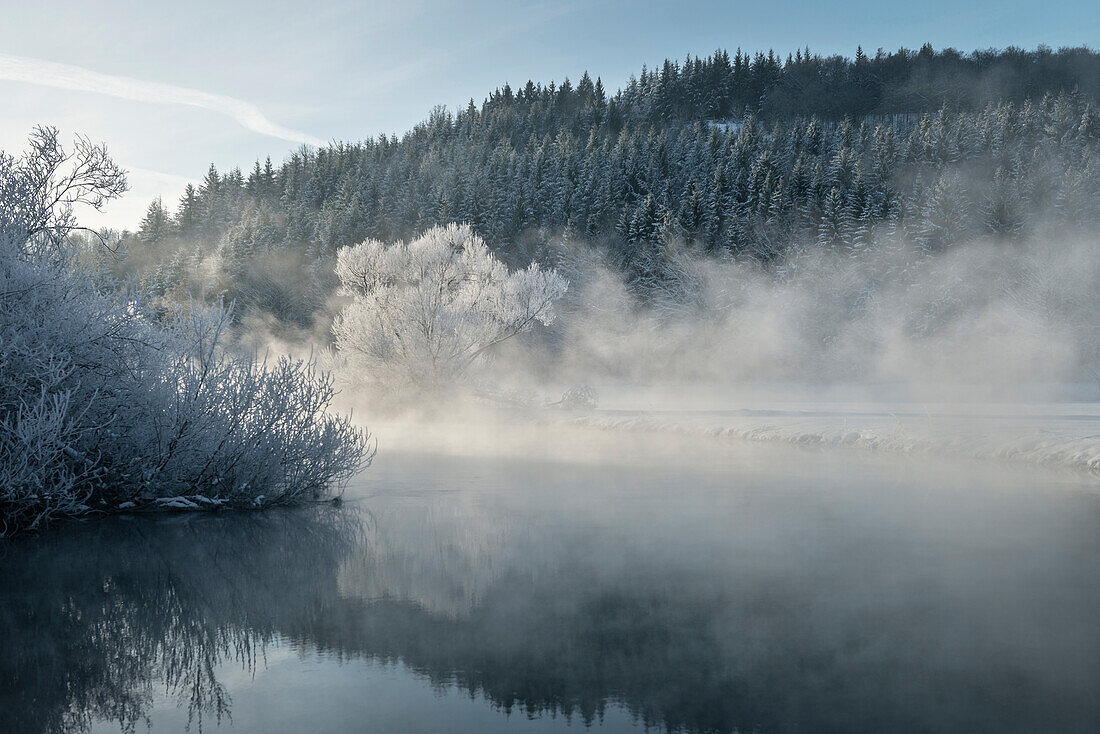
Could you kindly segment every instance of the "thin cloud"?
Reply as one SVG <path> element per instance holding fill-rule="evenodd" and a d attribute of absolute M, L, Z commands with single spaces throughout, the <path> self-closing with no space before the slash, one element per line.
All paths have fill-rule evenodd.
<path fill-rule="evenodd" d="M 119 165 L 127 172 L 128 176 L 138 175 L 149 180 L 153 180 L 174 186 L 183 187 L 190 183 L 195 183 L 195 179 L 177 175 L 129 165 L 123 163 Z"/>
<path fill-rule="evenodd" d="M 0 54 L 0 79 L 70 90 L 97 93 L 136 101 L 188 105 L 228 115 L 244 127 L 257 133 L 293 142 L 324 146 L 324 141 L 306 133 L 281 126 L 267 118 L 256 105 L 235 98 L 161 83 L 140 80 L 128 77 L 103 74 L 79 67 L 37 59 Z"/>

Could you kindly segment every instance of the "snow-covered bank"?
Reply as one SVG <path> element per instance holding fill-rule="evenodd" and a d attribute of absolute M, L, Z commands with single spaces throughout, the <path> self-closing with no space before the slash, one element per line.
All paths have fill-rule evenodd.
<path fill-rule="evenodd" d="M 737 392 L 684 388 L 661 390 L 633 388 L 601 388 L 602 408 L 561 418 L 572 425 L 616 431 L 661 432 L 739 440 L 847 447 L 1028 462 L 1100 474 L 1100 405 L 1093 386 L 1061 387 L 1057 391 L 1033 390 L 1033 396 L 1057 394 L 1054 400 L 967 401 L 957 400 L 930 402 L 914 400 L 880 388 L 873 393 L 773 386 L 769 389 Z"/>

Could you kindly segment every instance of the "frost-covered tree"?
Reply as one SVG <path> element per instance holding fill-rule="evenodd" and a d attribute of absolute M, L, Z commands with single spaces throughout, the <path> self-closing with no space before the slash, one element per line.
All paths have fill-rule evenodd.
<path fill-rule="evenodd" d="M 139 226 L 139 231 L 143 244 L 154 247 L 168 236 L 170 229 L 170 216 L 163 204 L 162 199 L 157 198 L 149 206 L 146 213 Z"/>
<path fill-rule="evenodd" d="M 431 389 L 459 380 L 494 347 L 533 328 L 537 323 L 550 324 L 555 316 L 555 304 L 567 290 L 567 282 L 553 270 L 534 264 L 514 272 L 494 257 L 483 240 L 466 225 L 436 226 L 412 241 L 388 244 L 373 239 L 338 251 L 336 270 L 343 294 L 352 300 L 334 321 L 335 347 L 355 378 Z"/>
<path fill-rule="evenodd" d="M 440 110 L 405 134 L 296 152 L 280 165 L 255 165 L 249 177 L 214 170 L 181 201 L 172 221 L 172 236 L 161 240 L 144 230 L 127 239 L 128 264 L 114 269 L 147 281 L 184 248 L 204 262 L 211 249 L 241 236 L 265 206 L 272 224 L 250 250 L 239 249 L 238 267 L 221 282 L 208 269 L 188 267 L 188 282 L 167 289 L 179 300 L 201 291 L 236 294 L 239 313 L 261 310 L 270 302 L 297 301 L 283 309 L 298 327 L 329 315 L 323 307 L 335 279 L 324 280 L 326 292 L 278 290 L 274 298 L 250 299 L 257 271 L 279 279 L 284 271 L 269 269 L 272 252 L 293 252 L 330 274 L 336 249 L 371 238 L 392 242 L 452 221 L 465 221 L 510 268 L 544 260 L 549 245 L 570 225 L 584 242 L 614 260 L 631 282 L 657 245 L 666 211 L 685 244 L 714 255 L 779 264 L 818 243 L 868 256 L 887 232 L 945 252 L 978 235 L 1016 241 L 1045 228 L 1076 235 L 1100 221 L 1099 53 L 1085 49 L 960 53 L 927 49 L 844 58 L 818 56 L 805 49 L 784 64 L 780 55 L 725 54 L 667 63 L 609 96 L 596 91 L 600 82 L 501 89 L 453 113 Z"/>
<path fill-rule="evenodd" d="M 934 249 L 944 249 L 953 244 L 964 240 L 970 229 L 971 212 L 966 190 L 961 177 L 953 171 L 949 173 L 944 173 L 930 191 L 923 214 L 925 223 L 922 241 L 928 246 Z"/>
<path fill-rule="evenodd" d="M 71 250 L 75 204 L 99 207 L 125 189 L 125 178 L 102 147 L 80 140 L 71 152 L 61 146 L 55 128 L 41 128 L 32 136 L 30 150 L 20 158 L 0 154 L 0 534 L 36 527 L 53 516 L 163 507 L 268 506 L 323 491 L 330 482 L 351 476 L 367 454 L 365 435 L 346 418 L 329 413 L 334 382 L 307 362 L 285 358 L 269 364 L 229 348 L 224 337 L 229 321 L 226 309 L 189 309 L 162 321 L 135 295 L 125 297 L 99 273 L 78 262 Z"/>

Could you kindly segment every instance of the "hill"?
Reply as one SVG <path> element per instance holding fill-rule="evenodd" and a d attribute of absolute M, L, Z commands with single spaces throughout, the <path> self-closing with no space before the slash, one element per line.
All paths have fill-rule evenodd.
<path fill-rule="evenodd" d="M 859 253 L 892 236 L 936 252 L 979 236 L 1011 242 L 1039 229 L 1088 229 L 1100 219 L 1098 165 L 1100 55 L 1088 49 L 937 52 L 927 45 L 920 50 L 829 58 L 801 50 L 789 55 L 728 53 L 665 62 L 659 71 L 645 69 L 623 89 L 608 96 L 599 78 L 499 88 L 481 103 L 453 112 L 440 108 L 405 135 L 301 150 L 279 165 L 257 163 L 251 172 L 220 173 L 213 165 L 199 187 L 189 187 L 174 211 L 154 201 L 138 232 L 126 238 L 127 260 L 113 265 L 170 301 L 201 290 L 238 300 L 239 312 L 262 310 L 289 324 L 309 325 L 332 289 L 331 262 L 336 249 L 370 238 L 392 241 L 449 221 L 469 222 L 507 262 L 556 261 L 562 241 L 582 241 L 622 269 L 638 294 L 668 278 L 671 248 L 775 264 L 795 250 L 818 247 Z"/>

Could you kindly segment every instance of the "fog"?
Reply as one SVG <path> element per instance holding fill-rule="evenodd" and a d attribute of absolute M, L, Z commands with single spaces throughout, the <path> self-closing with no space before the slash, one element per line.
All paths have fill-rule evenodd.
<path fill-rule="evenodd" d="M 717 443 L 649 434 L 626 441 L 607 431 L 530 427 L 490 441 L 451 432 L 422 436 L 416 449 L 389 447 L 345 493 L 342 505 L 154 520 L 121 519 L 64 527 L 10 545 L 0 586 L 6 636 L 0 636 L 0 669 L 12 677 L 34 668 L 34 698 L 0 694 L 0 722 L 19 730 L 108 732 L 147 719 L 153 731 L 232 725 L 234 731 L 342 731 L 369 721 L 378 730 L 571 730 L 582 724 L 617 732 L 656 728 L 692 732 L 836 730 L 948 731 L 994 725 L 1001 731 L 1029 731 L 1038 726 L 1085 732 L 1098 715 L 1091 684 L 1098 672 L 1095 618 L 1100 598 L 1095 567 L 1097 498 L 1087 477 L 997 465 L 800 447 Z"/>
<path fill-rule="evenodd" d="M 734 54 L 671 63 L 610 97 L 599 80 L 502 89 L 454 114 L 440 108 L 406 137 L 302 149 L 283 162 L 220 174 L 213 166 L 172 212 L 156 200 L 138 231 L 99 242 L 75 223 L 75 204 L 98 206 L 126 190 L 125 176 L 102 148 L 80 138 L 70 156 L 53 127 L 35 130 L 28 155 L 0 159 L 0 336 L 0 536 L 23 531 L 0 550 L 0 729 L 43 733 L 232 728 L 237 731 L 553 731 L 782 732 L 1097 731 L 1100 475 L 1100 182 L 1092 168 L 1100 120 L 1088 99 L 1046 68 L 1048 96 L 933 106 L 901 75 L 871 96 L 868 69 L 983 71 L 994 57 L 1029 96 L 1033 63 L 1100 62 L 1089 49 L 961 55 L 926 48 L 852 60 Z M 825 117 L 802 117 L 788 82 L 817 78 L 832 64 L 846 80 L 803 96 Z M 830 100 L 839 88 L 861 121 Z M 747 78 L 777 93 L 765 101 Z"/>
<path fill-rule="evenodd" d="M 574 285 L 558 329 L 561 346 L 550 368 L 575 379 L 601 381 L 617 378 L 632 382 L 805 382 L 820 384 L 843 382 L 889 383 L 931 388 L 950 385 L 987 386 L 1012 392 L 1013 385 L 1098 381 L 1097 314 L 1100 310 L 1100 258 L 1093 238 L 1079 236 L 1060 239 L 1030 239 L 1021 243 L 976 241 L 934 254 L 896 240 L 866 251 L 797 249 L 791 258 L 772 266 L 722 261 L 685 252 L 675 253 L 667 289 L 685 289 L 688 297 L 678 306 L 638 304 L 614 272 L 580 256 L 563 268 Z M 546 352 L 536 351 L 531 361 L 545 363 Z"/>
<path fill-rule="evenodd" d="M 701 440 L 807 443 L 940 457 L 965 455 L 983 460 L 1038 463 L 1092 473 L 1100 471 L 1100 417 L 1094 407 L 1100 398 L 1100 253 L 1091 237 L 1048 231 L 1014 242 L 976 238 L 946 251 L 933 252 L 894 237 L 871 249 L 842 251 L 804 246 L 781 262 L 768 264 L 707 255 L 682 246 L 668 254 L 662 277 L 640 292 L 588 242 L 564 240 L 550 257 L 570 283 L 555 321 L 500 345 L 459 382 L 422 389 L 394 386 L 332 359 L 343 390 L 340 400 L 370 425 L 381 447 L 411 448 L 449 435 L 473 455 L 510 449 L 514 455 L 556 453 L 554 441 L 524 442 L 529 425 L 581 426 L 616 432 L 628 443 L 641 431 L 696 437 Z M 279 342 L 261 328 L 253 338 L 278 348 L 325 353 L 326 345 L 311 338 Z M 590 390 L 592 400 L 563 400 L 561 396 L 580 385 Z"/>

